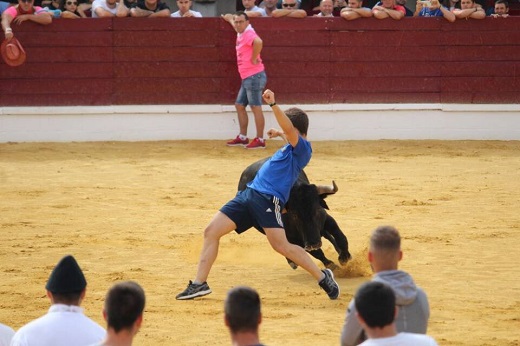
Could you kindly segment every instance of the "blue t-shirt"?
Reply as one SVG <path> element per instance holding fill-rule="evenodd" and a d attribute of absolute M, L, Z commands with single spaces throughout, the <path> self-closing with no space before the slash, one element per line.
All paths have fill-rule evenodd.
<path fill-rule="evenodd" d="M 267 160 L 262 166 L 253 180 L 247 186 L 259 192 L 271 195 L 278 197 L 284 205 L 287 201 L 292 187 L 301 172 L 308 163 L 312 155 L 312 148 L 309 141 L 300 136 L 297 144 L 294 148 L 289 144 L 287 144 L 274 153 L 272 157 Z"/>
<path fill-rule="evenodd" d="M 443 15 L 442 10 L 441 12 L 440 8 L 436 9 L 433 11 L 432 11 L 427 7 L 423 7 L 418 16 L 429 17 L 442 17 Z M 446 6 L 445 8 L 447 9 Z"/>

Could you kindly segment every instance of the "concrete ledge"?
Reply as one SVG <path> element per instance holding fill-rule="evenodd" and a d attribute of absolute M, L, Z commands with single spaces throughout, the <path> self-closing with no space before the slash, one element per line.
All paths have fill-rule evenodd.
<path fill-rule="evenodd" d="M 149 106 L 45 107 L 5 107 L 0 110 L 0 142 L 33 142 L 100 141 L 130 141 L 204 139 L 224 140 L 236 136 L 238 128 L 234 105 L 155 105 Z M 465 139 L 474 140 L 520 140 L 520 104 L 488 104 L 484 105 L 470 104 L 319 104 L 314 105 L 282 105 L 282 109 L 297 106 L 308 112 L 310 120 L 309 139 L 314 140 L 430 139 L 449 140 Z M 268 106 L 264 106 L 267 129 L 278 126 Z M 254 122 L 250 114 L 249 135 L 254 135 Z"/>

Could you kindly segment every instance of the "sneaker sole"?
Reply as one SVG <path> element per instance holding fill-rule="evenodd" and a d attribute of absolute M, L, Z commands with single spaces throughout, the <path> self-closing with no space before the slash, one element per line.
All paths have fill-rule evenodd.
<path fill-rule="evenodd" d="M 329 296 L 330 299 L 333 300 L 337 299 L 339 297 L 340 293 L 340 289 L 339 285 L 336 281 L 334 277 L 334 276 L 333 272 L 329 269 L 326 269 L 330 274 L 337 287 L 338 291 L 337 295 L 334 297 Z"/>
<path fill-rule="evenodd" d="M 176 297 L 177 300 L 188 300 L 193 299 L 197 297 L 201 297 L 209 294 L 212 293 L 212 290 L 210 289 L 202 291 L 201 291 L 194 293 L 195 294 L 180 297 Z"/>
<path fill-rule="evenodd" d="M 248 144 L 226 144 L 227 146 L 232 147 L 240 146 L 244 147 Z"/>
<path fill-rule="evenodd" d="M 263 149 L 267 148 L 265 146 L 263 147 L 249 147 L 245 146 L 245 149 L 252 150 L 259 149 Z"/>

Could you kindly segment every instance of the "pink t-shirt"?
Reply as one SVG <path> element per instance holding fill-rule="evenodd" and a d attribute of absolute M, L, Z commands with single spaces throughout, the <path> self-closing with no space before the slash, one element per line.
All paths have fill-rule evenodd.
<path fill-rule="evenodd" d="M 237 35 L 236 45 L 236 49 L 238 69 L 241 79 L 244 79 L 260 72 L 264 71 L 264 66 L 261 59 L 260 54 L 258 57 L 258 64 L 252 64 L 251 59 L 253 52 L 253 43 L 254 39 L 258 36 L 252 27 L 249 25 L 243 33 Z"/>
<path fill-rule="evenodd" d="M 12 6 L 8 8 L 3 12 L 9 14 L 13 19 L 19 14 L 17 10 L 17 6 Z M 33 6 L 34 12 L 29 14 L 38 14 L 36 13 L 42 10 L 42 8 L 38 6 Z"/>

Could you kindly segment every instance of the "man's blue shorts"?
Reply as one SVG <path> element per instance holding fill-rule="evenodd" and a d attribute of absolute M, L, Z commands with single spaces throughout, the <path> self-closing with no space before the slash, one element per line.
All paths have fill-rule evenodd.
<path fill-rule="evenodd" d="M 261 229 L 268 228 L 283 228 L 282 215 L 283 206 L 278 198 L 274 196 L 261 193 L 248 187 L 244 190 L 238 192 L 234 199 L 225 204 L 220 211 L 229 217 L 236 225 L 236 232 L 241 233 L 252 227 Z"/>
<path fill-rule="evenodd" d="M 244 107 L 248 105 L 253 106 L 262 106 L 262 94 L 267 82 L 267 77 L 265 71 L 263 71 L 246 78 L 242 80 L 241 88 L 240 89 L 235 103 L 244 106 Z"/>

